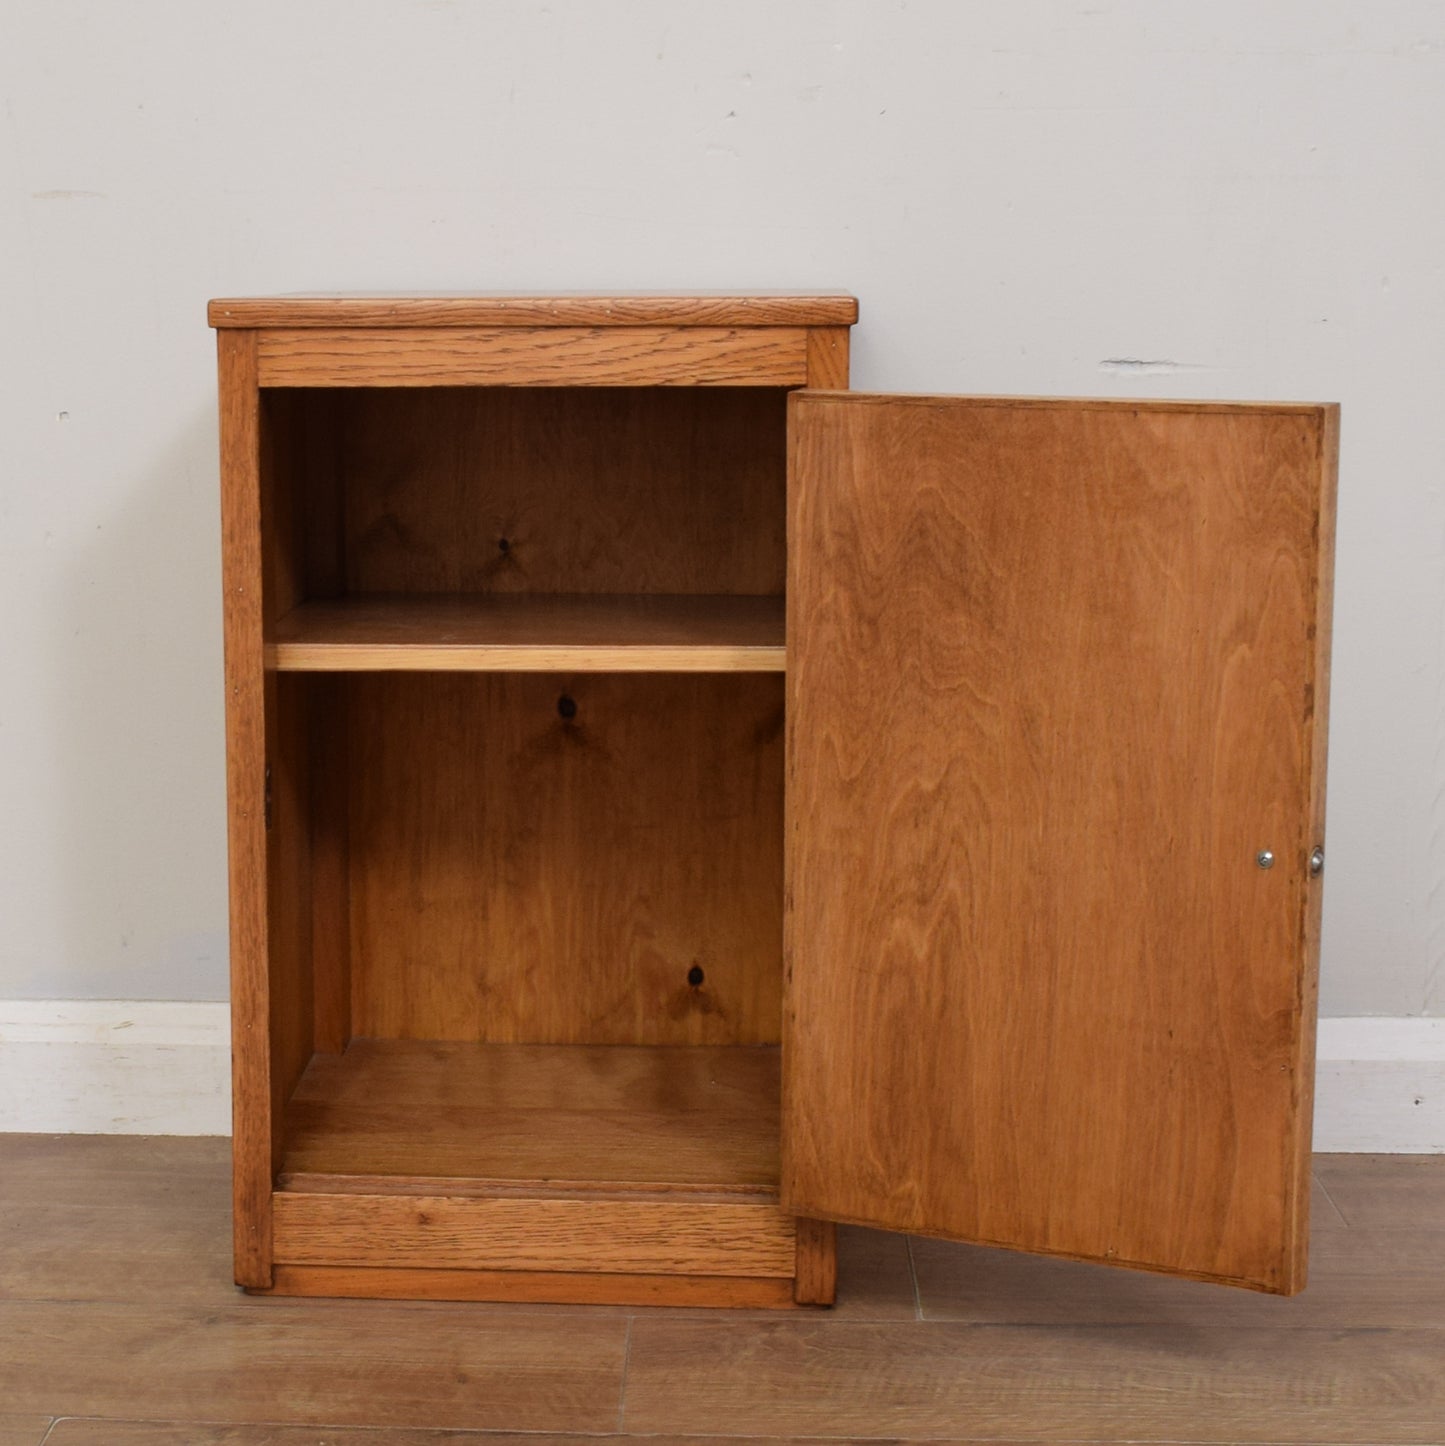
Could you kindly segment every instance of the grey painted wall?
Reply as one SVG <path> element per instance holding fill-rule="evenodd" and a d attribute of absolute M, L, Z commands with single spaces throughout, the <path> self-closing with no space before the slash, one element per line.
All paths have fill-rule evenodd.
<path fill-rule="evenodd" d="M 5 0 L 0 9 L 0 774 L 0 997 L 220 998 L 225 989 L 220 633 L 212 340 L 202 310 L 208 295 L 305 289 L 847 286 L 862 297 L 854 384 L 871 388 L 1341 400 L 1344 426 L 1323 1003 L 1327 1014 L 1445 1012 L 1445 487 L 1437 435 L 1445 306 L 1445 8 L 1438 4 L 1005 0 L 480 3 Z"/>

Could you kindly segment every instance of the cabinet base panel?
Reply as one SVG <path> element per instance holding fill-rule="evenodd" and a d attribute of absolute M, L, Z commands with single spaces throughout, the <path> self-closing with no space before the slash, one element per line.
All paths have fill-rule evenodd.
<path fill-rule="evenodd" d="M 246 1287 L 247 1294 L 328 1297 L 486 1302 L 724 1307 L 759 1309 L 795 1307 L 792 1279 L 713 1276 L 534 1271 L 385 1268 L 276 1265 L 271 1288 Z"/>

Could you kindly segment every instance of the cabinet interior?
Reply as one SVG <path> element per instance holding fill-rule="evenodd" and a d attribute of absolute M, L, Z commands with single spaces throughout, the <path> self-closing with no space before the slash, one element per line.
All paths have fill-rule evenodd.
<path fill-rule="evenodd" d="M 294 1191 L 444 1185 L 449 1194 L 519 1187 L 606 1193 L 628 1188 L 776 1195 L 783 868 L 783 592 L 785 568 L 785 389 L 779 388 L 415 388 L 265 390 L 260 407 L 268 673 L 271 1069 L 277 1186 Z"/>

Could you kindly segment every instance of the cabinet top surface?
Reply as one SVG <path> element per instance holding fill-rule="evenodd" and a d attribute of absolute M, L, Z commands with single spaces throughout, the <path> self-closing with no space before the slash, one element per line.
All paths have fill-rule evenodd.
<path fill-rule="evenodd" d="M 744 294 L 704 292 L 594 293 L 323 293 L 211 300 L 207 311 L 210 325 L 217 328 L 363 327 L 368 328 L 499 326 L 708 326 L 715 327 L 852 325 L 858 318 L 858 300 L 847 293 L 763 291 Z"/>

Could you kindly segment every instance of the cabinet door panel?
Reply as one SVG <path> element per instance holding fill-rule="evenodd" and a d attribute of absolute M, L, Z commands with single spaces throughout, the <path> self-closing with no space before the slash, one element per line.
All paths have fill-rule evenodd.
<path fill-rule="evenodd" d="M 799 394 L 790 400 L 786 995 L 784 1033 L 784 1204 L 799 1213 L 1292 1292 L 1304 1283 L 1320 883 L 1309 857 L 1322 838 L 1336 408 Z"/>

